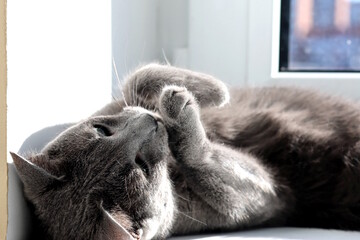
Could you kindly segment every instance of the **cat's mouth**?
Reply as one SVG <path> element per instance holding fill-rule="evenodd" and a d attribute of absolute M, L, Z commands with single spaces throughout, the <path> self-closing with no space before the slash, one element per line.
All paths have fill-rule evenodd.
<path fill-rule="evenodd" d="M 130 233 L 130 234 L 135 240 L 139 240 L 142 239 L 143 234 L 143 230 L 141 229 L 137 229 L 139 230 L 136 230 Z"/>

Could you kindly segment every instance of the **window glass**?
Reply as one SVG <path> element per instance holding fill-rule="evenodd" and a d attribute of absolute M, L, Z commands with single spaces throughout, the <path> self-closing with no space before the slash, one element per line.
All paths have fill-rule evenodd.
<path fill-rule="evenodd" d="M 282 0 L 281 12 L 280 55 L 279 71 L 327 71 L 343 72 L 360 71 L 360 0 Z"/>

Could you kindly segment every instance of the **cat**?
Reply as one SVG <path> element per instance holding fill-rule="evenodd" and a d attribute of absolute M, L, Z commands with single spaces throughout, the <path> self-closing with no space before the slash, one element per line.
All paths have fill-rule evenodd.
<path fill-rule="evenodd" d="M 360 231 L 360 107 L 356 103 L 310 90 L 279 87 L 228 89 L 225 84 L 212 76 L 167 65 L 153 63 L 139 68 L 127 77 L 123 90 L 124 99 L 114 101 L 88 118 L 65 130 L 39 153 L 26 156 L 11 153 L 19 175 L 24 185 L 24 191 L 48 239 L 162 239 L 174 235 L 278 226 L 314 227 Z"/>

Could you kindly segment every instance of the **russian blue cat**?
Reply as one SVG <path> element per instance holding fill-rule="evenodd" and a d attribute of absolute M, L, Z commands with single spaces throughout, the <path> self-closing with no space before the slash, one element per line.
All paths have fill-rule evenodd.
<path fill-rule="evenodd" d="M 24 191 L 38 219 L 45 238 L 56 239 L 162 239 L 172 235 L 217 231 L 227 231 L 258 227 L 283 226 L 317 227 L 360 231 L 360 106 L 353 102 L 307 90 L 277 87 L 229 89 L 219 80 L 208 75 L 166 65 L 151 64 L 139 68 L 127 77 L 123 92 L 124 100 L 116 100 L 86 119 L 74 125 L 62 133 L 39 153 L 22 157 L 12 152 L 17 171 L 24 185 Z"/>

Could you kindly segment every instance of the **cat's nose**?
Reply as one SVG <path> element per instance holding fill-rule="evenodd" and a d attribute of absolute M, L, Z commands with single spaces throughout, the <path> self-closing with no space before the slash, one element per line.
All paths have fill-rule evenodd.
<path fill-rule="evenodd" d="M 157 125 L 159 122 L 163 124 L 163 120 L 160 115 L 159 115 L 155 113 L 151 114 L 149 114 L 154 120 L 156 123 Z"/>
<path fill-rule="evenodd" d="M 157 130 L 159 126 L 159 123 L 163 124 L 163 121 L 161 117 L 157 115 L 153 114 L 145 114 L 148 116 L 145 116 L 149 118 L 153 121 L 155 128 L 155 130 Z"/>
<path fill-rule="evenodd" d="M 148 110 L 141 107 L 134 106 L 136 107 L 130 106 L 132 107 L 128 107 L 124 108 L 124 111 L 134 111 L 140 114 L 140 116 L 150 116 L 158 125 L 158 122 L 163 123 L 163 121 L 162 117 L 158 114 L 154 112 L 152 112 Z"/>

